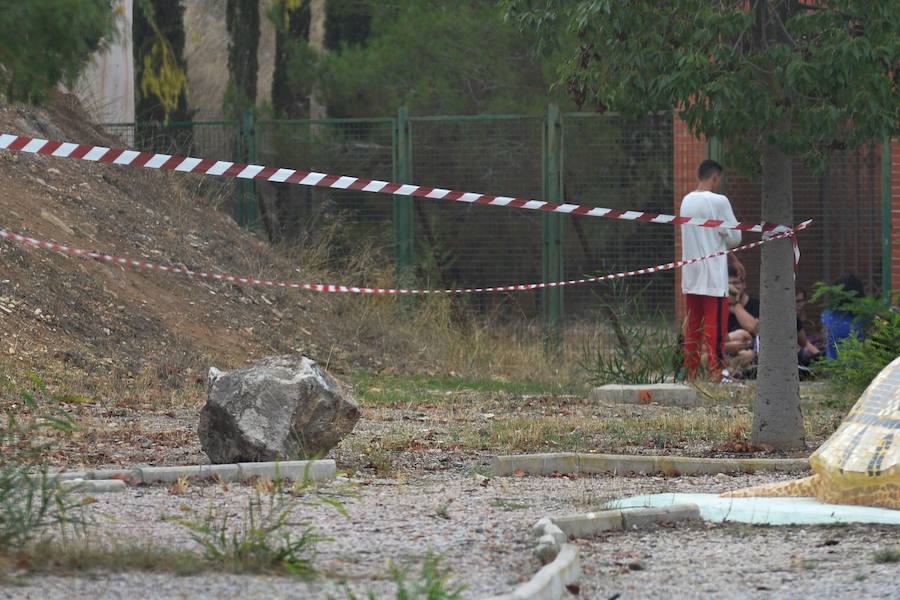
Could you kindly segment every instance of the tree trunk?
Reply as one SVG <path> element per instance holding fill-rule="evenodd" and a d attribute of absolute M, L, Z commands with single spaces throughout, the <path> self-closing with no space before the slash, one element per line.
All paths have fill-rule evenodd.
<path fill-rule="evenodd" d="M 246 108 L 255 108 L 258 71 L 258 52 L 260 32 L 259 0 L 228 0 L 226 10 L 226 26 L 230 37 L 228 63 L 232 97 L 226 99 L 226 107 L 233 116 L 240 118 Z"/>
<path fill-rule="evenodd" d="M 761 301 L 758 388 L 753 414 L 753 444 L 769 444 L 778 450 L 805 449 L 804 425 L 800 405 L 796 326 L 795 287 L 793 265 L 794 258 L 791 239 L 784 239 L 762 246 L 760 294 Z M 792 167 L 790 157 L 771 144 L 764 148 L 762 175 L 762 217 L 764 221 L 788 225 L 793 224 L 792 189 Z"/>
<path fill-rule="evenodd" d="M 316 53 L 321 58 L 326 52 L 325 46 L 326 30 L 326 0 L 311 0 L 310 5 L 310 14 L 309 45 Z M 326 117 L 326 107 L 319 101 L 320 91 L 318 85 L 313 85 L 309 100 L 309 115 L 311 119 L 322 119 Z"/>

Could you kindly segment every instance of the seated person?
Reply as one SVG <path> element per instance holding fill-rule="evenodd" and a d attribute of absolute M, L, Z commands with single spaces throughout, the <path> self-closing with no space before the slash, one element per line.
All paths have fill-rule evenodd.
<path fill-rule="evenodd" d="M 806 330 L 805 307 L 808 295 L 803 288 L 796 290 L 795 303 L 796 301 L 797 322 L 798 364 L 804 367 L 808 367 L 813 361 L 821 356 L 821 349 L 814 344 L 812 336 L 808 335 Z"/>
<path fill-rule="evenodd" d="M 726 358 L 732 371 L 736 373 L 741 371 L 753 363 L 756 357 L 755 341 L 759 328 L 759 317 L 760 307 L 758 299 L 750 297 L 747 293 L 745 279 L 733 265 L 729 265 L 728 269 L 729 279 L 729 308 L 728 337 L 725 344 Z"/>
<path fill-rule="evenodd" d="M 837 308 L 833 308 L 823 311 L 821 319 L 826 335 L 826 355 L 829 361 L 837 358 L 837 342 L 855 335 L 857 339 L 861 339 L 864 325 L 858 317 L 850 312 L 842 310 L 840 303 Z M 854 299 L 860 299 L 866 296 L 862 282 L 852 274 L 846 274 L 837 280 L 834 285 L 841 285 L 845 292 L 850 292 Z M 845 305 L 852 301 L 845 301 Z"/>

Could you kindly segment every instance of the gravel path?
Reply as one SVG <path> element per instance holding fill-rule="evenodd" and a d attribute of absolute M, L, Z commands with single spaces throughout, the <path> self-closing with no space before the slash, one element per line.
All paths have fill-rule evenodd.
<path fill-rule="evenodd" d="M 718 492 L 790 477 L 786 474 L 686 477 L 499 478 L 484 482 L 444 471 L 404 481 L 375 479 L 329 484 L 323 490 L 355 494 L 344 501 L 349 518 L 324 505 L 301 510 L 329 540 L 319 542 L 316 564 L 329 578 L 308 584 L 286 578 L 215 575 L 183 577 L 141 573 L 84 575 L 77 577 L 23 576 L 25 586 L 0 587 L 0 598 L 55 598 L 140 597 L 148 599 L 182 597 L 214 598 L 263 597 L 348 598 L 335 582 L 346 578 L 349 588 L 359 596 L 371 589 L 380 598 L 393 596 L 388 562 L 410 566 L 410 575 L 416 574 L 423 556 L 430 550 L 441 557 L 455 584 L 466 585 L 465 598 L 478 598 L 508 591 L 531 576 L 539 566 L 531 554 L 530 526 L 542 516 L 600 509 L 605 501 L 636 494 L 660 492 Z M 94 536 L 120 543 L 154 543 L 170 546 L 194 547 L 185 528 L 161 517 L 201 515 L 211 506 L 239 517 L 253 489 L 243 486 L 222 487 L 210 484 L 193 484 L 177 496 L 164 487 L 136 487 L 119 494 L 98 495 L 88 511 L 95 521 Z M 722 544 L 702 542 L 702 530 L 693 539 L 712 549 Z M 597 559 L 606 551 L 600 544 Z"/>
<path fill-rule="evenodd" d="M 900 566 L 896 563 L 876 564 L 874 552 L 900 544 L 900 528 L 888 526 L 794 527 L 775 527 L 696 524 L 649 532 L 634 532 L 611 535 L 603 539 L 578 542 L 582 559 L 581 597 L 595 599 L 657 598 L 661 599 L 720 598 L 727 599 L 782 598 L 801 599 L 900 598 Z"/>

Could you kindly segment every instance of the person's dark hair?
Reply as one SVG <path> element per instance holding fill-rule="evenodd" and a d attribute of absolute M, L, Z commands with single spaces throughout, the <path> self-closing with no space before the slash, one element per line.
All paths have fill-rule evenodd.
<path fill-rule="evenodd" d="M 835 286 L 842 285 L 845 292 L 855 292 L 855 299 L 861 299 L 865 297 L 865 291 L 863 283 L 854 275 L 850 273 L 846 273 L 837 279 L 834 283 Z M 842 302 L 841 305 L 849 304 L 849 302 Z"/>
<path fill-rule="evenodd" d="M 836 281 L 834 285 L 839 285 L 843 286 L 844 291 L 850 292 L 851 291 L 856 292 L 858 298 L 861 298 L 865 296 L 864 284 L 853 274 L 848 273 L 843 275 Z"/>
<path fill-rule="evenodd" d="M 722 173 L 724 170 L 721 164 L 711 159 L 706 159 L 698 166 L 698 177 L 700 181 L 706 180 L 715 173 Z"/>
<path fill-rule="evenodd" d="M 738 276 L 738 272 L 735 266 L 729 263 L 727 268 L 728 270 L 728 276 L 729 278 Z"/>

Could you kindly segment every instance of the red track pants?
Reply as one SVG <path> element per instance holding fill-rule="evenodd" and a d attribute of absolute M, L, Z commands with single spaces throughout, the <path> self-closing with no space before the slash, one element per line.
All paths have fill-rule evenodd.
<path fill-rule="evenodd" d="M 727 336 L 728 310 L 728 298 L 686 294 L 686 322 L 684 336 L 684 362 L 688 377 L 694 378 L 701 363 L 701 355 L 705 351 L 708 358 L 708 370 L 717 378 L 724 367 L 725 343 Z"/>

